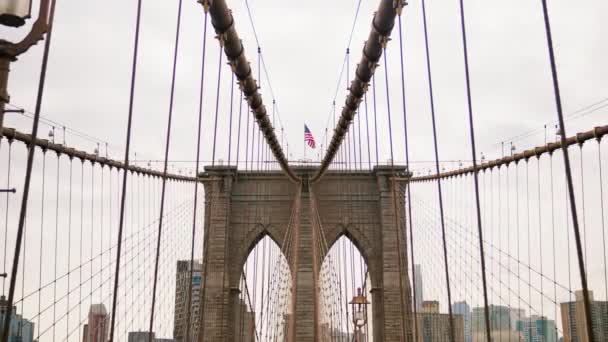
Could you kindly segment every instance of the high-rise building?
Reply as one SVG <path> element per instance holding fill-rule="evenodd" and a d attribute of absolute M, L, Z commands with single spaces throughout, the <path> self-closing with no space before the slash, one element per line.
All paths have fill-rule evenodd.
<path fill-rule="evenodd" d="M 526 318 L 526 314 L 524 309 L 510 307 L 510 321 L 511 327 L 513 330 L 517 330 L 517 322 Z"/>
<path fill-rule="evenodd" d="M 562 303 L 560 305 L 564 338 L 564 342 L 588 342 L 587 333 L 586 316 L 584 308 L 583 291 L 575 291 L 575 301 Z M 591 302 L 592 328 L 595 341 L 604 341 L 608 339 L 608 301 L 595 301 L 593 298 L 593 292 L 589 290 L 590 304 Z"/>
<path fill-rule="evenodd" d="M 8 339 L 9 342 L 32 342 L 34 333 L 34 323 L 31 322 L 25 319 L 20 315 L 16 314 L 16 308 L 14 305 L 11 311 Z M 3 325 L 9 306 L 5 296 L 0 296 L 0 335 L 3 331 Z"/>
<path fill-rule="evenodd" d="M 415 263 L 414 268 L 414 275 L 415 281 L 414 285 L 415 295 L 415 301 L 416 309 L 419 310 L 422 308 L 422 304 L 424 299 L 423 292 L 423 282 L 421 269 L 421 265 Z"/>
<path fill-rule="evenodd" d="M 488 310 L 490 323 L 490 327 L 491 331 L 505 331 L 511 330 L 511 312 L 509 307 L 500 305 L 492 305 L 494 304 L 488 306 Z M 485 315 L 485 307 L 474 307 L 472 313 L 472 330 L 475 332 L 486 332 Z"/>
<path fill-rule="evenodd" d="M 457 302 L 452 305 L 452 311 L 454 315 L 462 315 L 464 322 L 464 338 L 465 342 L 472 342 L 472 336 L 471 313 L 471 309 L 469 305 L 468 305 L 466 301 L 460 301 L 462 302 Z"/>
<path fill-rule="evenodd" d="M 416 342 L 445 342 L 452 341 L 450 338 L 450 318 L 449 314 L 439 313 L 439 302 L 435 301 L 423 301 L 421 309 L 416 316 L 416 332 L 414 337 Z M 464 342 L 464 318 L 460 315 L 453 316 L 454 342 Z"/>
<path fill-rule="evenodd" d="M 555 321 L 546 319 L 546 317 L 534 315 L 528 318 L 523 318 L 517 321 L 516 325 L 516 329 L 522 337 L 524 342 L 557 342 L 557 331 Z"/>
<path fill-rule="evenodd" d="M 512 312 L 513 309 L 502 305 L 492 305 L 494 304 L 488 306 L 488 310 L 490 327 L 490 336 L 493 341 L 498 342 L 517 341 L 521 342 L 521 338 L 518 332 L 516 331 L 514 323 L 512 323 L 512 317 L 518 317 L 524 314 L 519 309 L 515 309 L 515 313 Z M 487 341 L 486 333 L 485 311 L 485 307 L 475 307 L 472 311 L 471 321 L 472 329 L 472 342 L 483 341 Z"/>
<path fill-rule="evenodd" d="M 176 284 L 175 301 L 174 324 L 174 329 L 173 336 L 176 341 L 185 341 L 187 333 L 188 315 L 188 304 L 190 300 L 190 335 L 191 337 L 197 334 L 200 303 L 201 288 L 202 282 L 202 272 L 203 264 L 195 260 L 192 264 L 192 273 L 191 270 L 191 260 L 182 260 L 177 261 Z"/>
<path fill-rule="evenodd" d="M 83 334 L 83 342 L 106 342 L 108 338 L 108 329 L 109 325 L 108 318 L 108 314 L 104 305 L 105 304 L 94 304 L 90 306 L 88 317 L 88 323 L 84 325 Z"/>
<path fill-rule="evenodd" d="M 151 335 L 150 332 L 146 331 L 140 331 L 136 332 L 129 332 L 128 335 L 128 342 L 156 342 L 155 335 L 152 331 Z"/>

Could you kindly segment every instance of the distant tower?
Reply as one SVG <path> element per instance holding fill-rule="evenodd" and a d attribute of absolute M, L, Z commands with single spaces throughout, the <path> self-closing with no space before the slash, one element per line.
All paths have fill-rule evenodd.
<path fill-rule="evenodd" d="M 575 291 L 576 301 L 561 303 L 560 307 L 561 311 L 564 338 L 564 342 L 588 342 L 587 335 L 586 315 L 585 315 L 583 295 L 582 291 Z M 595 301 L 593 297 L 593 292 L 589 291 L 589 298 L 591 306 L 593 332 L 595 341 L 604 341 L 606 336 L 608 336 L 608 301 Z"/>
<path fill-rule="evenodd" d="M 471 342 L 472 340 L 471 312 L 471 308 L 466 301 L 460 301 L 462 302 L 457 302 L 452 305 L 452 310 L 454 315 L 459 315 L 463 316 L 464 322 L 464 338 L 465 342 Z"/>
<path fill-rule="evenodd" d="M 17 310 L 14 305 L 11 313 L 9 329 L 8 340 L 10 341 L 29 342 L 33 342 L 34 327 L 34 323 L 31 322 L 23 318 L 22 315 L 16 314 Z M 0 323 L 3 323 L 5 318 L 9 307 L 5 296 L 0 296 Z M 2 330 L 0 326 L 0 333 Z"/>
<path fill-rule="evenodd" d="M 103 304 L 94 304 L 90 306 L 88 317 L 88 324 L 86 325 L 84 337 L 85 342 L 103 342 L 107 341 L 108 337 L 108 314 L 106 309 Z"/>
<path fill-rule="evenodd" d="M 424 296 L 423 295 L 423 282 L 421 269 L 421 265 L 415 263 L 414 267 L 414 271 L 415 285 L 414 283 L 415 291 L 415 305 L 417 310 L 421 310 Z"/>
<path fill-rule="evenodd" d="M 190 326 L 192 327 L 190 333 L 190 339 L 196 336 L 199 321 L 198 319 L 199 315 L 200 299 L 202 279 L 202 263 L 194 260 L 193 265 L 192 279 L 191 276 L 191 260 L 181 260 L 177 262 L 175 302 L 174 325 L 173 337 L 177 341 L 185 341 L 186 337 L 188 316 L 188 304 L 189 298 L 188 293 L 191 285 L 191 297 Z"/>

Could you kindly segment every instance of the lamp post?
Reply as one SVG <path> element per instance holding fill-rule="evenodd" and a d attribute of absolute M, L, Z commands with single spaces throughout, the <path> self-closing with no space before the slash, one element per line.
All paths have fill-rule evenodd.
<path fill-rule="evenodd" d="M 26 19 L 30 18 L 32 4 L 32 0 L 3 0 L 0 4 L 0 24 L 13 27 L 19 27 L 24 24 Z"/>
<path fill-rule="evenodd" d="M 2 130 L 5 111 L 5 105 L 9 102 L 10 98 L 7 90 L 10 67 L 10 63 L 17 60 L 18 56 L 24 53 L 31 47 L 41 40 L 49 28 L 50 0 L 40 0 L 39 14 L 30 31 L 21 41 L 15 43 L 5 40 L 0 37 L 0 131 Z M 19 27 L 23 25 L 26 19 L 30 18 L 32 4 L 32 0 L 0 0 L 0 25 L 15 27 Z"/>
<path fill-rule="evenodd" d="M 354 330 L 354 342 L 363 342 L 358 338 L 362 335 L 361 330 L 367 323 L 367 310 L 366 308 L 369 303 L 366 298 L 362 293 L 361 288 L 357 288 L 357 295 L 353 297 L 353 298 L 349 304 L 352 306 Z"/>

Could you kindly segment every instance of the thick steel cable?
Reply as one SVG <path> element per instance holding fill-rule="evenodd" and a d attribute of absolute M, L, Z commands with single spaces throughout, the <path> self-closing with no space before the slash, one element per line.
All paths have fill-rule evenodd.
<path fill-rule="evenodd" d="M 116 321 L 116 311 L 120 270 L 120 264 L 122 248 L 122 237 L 124 226 L 125 205 L 128 176 L 127 178 L 127 169 L 123 170 L 122 190 L 120 203 L 119 226 L 117 240 L 116 265 L 114 277 L 114 287 L 112 295 L 111 324 L 110 322 L 109 342 L 114 342 L 114 332 Z M 138 0 L 136 16 L 134 44 L 133 49 L 133 56 L 131 74 L 131 79 L 129 103 L 126 138 L 124 164 L 127 168 L 129 164 L 130 145 L 135 91 L 135 84 L 137 72 L 137 63 L 139 47 L 139 41 L 141 17 L 142 0 Z"/>
<path fill-rule="evenodd" d="M 483 234 L 481 214 L 480 204 L 479 185 L 476 154 L 476 146 L 473 115 L 472 100 L 470 82 L 470 75 L 468 51 L 465 17 L 464 6 L 463 0 L 460 0 L 460 17 L 462 40 L 464 60 L 467 103 L 469 122 L 469 132 L 471 144 L 471 152 L 473 169 L 477 171 L 473 172 L 474 187 L 475 195 L 475 206 L 477 222 L 477 227 L 479 239 L 479 248 L 482 273 L 482 281 L 484 301 L 484 317 L 486 329 L 488 333 L 486 337 L 487 342 L 491 342 L 489 311 L 489 302 L 487 290 L 486 268 L 485 253 L 483 243 Z"/>
<path fill-rule="evenodd" d="M 286 175 L 294 182 L 299 182 L 299 178 L 292 171 L 289 166 L 285 155 L 279 143 L 272 124 L 268 116 L 260 94 L 258 90 L 258 86 L 252 75 L 252 70 L 244 54 L 244 47 L 234 27 L 234 19 L 225 1 L 226 0 L 215 0 L 210 3 L 209 12 L 211 16 L 213 25 L 217 34 L 224 43 L 224 51 L 231 66 L 239 82 L 240 87 L 243 92 L 263 134 L 275 157 Z"/>
<path fill-rule="evenodd" d="M 87 161 L 112 168 L 116 168 L 121 170 L 126 169 L 126 170 L 155 177 L 163 177 L 162 171 L 157 171 L 150 168 L 144 168 L 132 164 L 125 166 L 122 161 L 118 161 L 72 148 L 66 146 L 62 144 L 55 144 L 44 139 L 34 138 L 29 134 L 24 133 L 11 128 L 4 127 L 0 132 L 1 136 L 6 137 L 10 140 L 22 142 L 26 145 L 33 145 L 49 151 L 53 151 L 66 156 L 79 159 L 82 161 Z M 193 182 L 197 178 L 171 173 L 167 173 L 166 178 L 174 180 Z"/>
<path fill-rule="evenodd" d="M 422 0 L 422 5 L 423 23 L 426 58 L 427 73 L 431 113 L 433 137 L 436 174 L 440 174 L 438 143 L 433 90 L 431 68 L 428 36 L 427 19 L 425 0 Z M 451 288 L 450 283 L 449 270 L 445 225 L 441 179 L 437 179 L 437 183 L 438 199 L 440 211 L 444 260 L 448 302 L 448 309 L 450 325 L 450 340 L 453 342 L 455 341 L 453 316 L 452 311 Z"/>
<path fill-rule="evenodd" d="M 198 126 L 197 133 L 196 161 L 195 170 L 195 177 L 198 177 L 199 173 L 200 155 L 202 130 L 203 108 L 203 98 L 205 67 L 206 46 L 207 32 L 208 12 L 204 11 L 204 19 L 202 57 L 200 89 L 199 100 Z M 194 206 L 192 224 L 192 242 L 190 262 L 190 280 L 193 278 L 194 266 L 194 258 L 197 214 L 198 196 L 198 182 L 195 182 L 194 189 Z M 187 311 L 186 316 L 186 341 L 190 341 L 191 320 L 192 286 L 192 281 L 189 280 Z M 238 163 L 238 144 L 237 146 L 237 165 Z M 239 119 L 239 128 L 240 126 L 240 117 Z"/>
<path fill-rule="evenodd" d="M 30 143 L 28 151 L 25 175 L 18 227 L 17 231 L 13 262 L 10 278 L 8 298 L 7 299 L 7 307 L 4 318 L 2 333 L 0 337 L 0 342 L 7 342 L 13 308 L 17 274 L 24 231 L 25 221 L 27 214 L 27 208 L 35 150 L 35 146 Z M 50 46 L 54 22 L 54 17 L 56 5 L 56 1 L 52 0 L 49 16 L 48 25 L 48 30 L 43 53 L 42 63 L 37 92 L 36 107 L 32 127 L 31 136 L 33 139 L 37 138 L 40 119 L 40 115 L 44 93 L 48 63 Z"/>
<path fill-rule="evenodd" d="M 363 50 L 363 55 L 355 73 L 356 76 L 349 86 L 349 93 L 342 111 L 341 117 L 336 127 L 327 152 L 323 159 L 319 168 L 315 175 L 311 179 L 312 183 L 318 181 L 323 175 L 335 157 L 341 145 L 363 97 L 368 87 L 370 81 L 375 72 L 375 69 L 382 54 L 382 49 L 389 37 L 393 27 L 396 15 L 396 5 L 399 6 L 403 1 L 386 0 L 382 0 L 372 22 L 372 30 L 369 35 L 368 39 Z"/>
<path fill-rule="evenodd" d="M 561 149 L 562 145 L 569 146 L 575 145 L 588 140 L 601 138 L 608 134 L 608 125 L 596 127 L 590 130 L 582 132 L 567 138 L 563 145 L 561 141 L 552 142 L 508 156 L 506 156 L 477 165 L 477 171 L 491 170 L 495 167 L 499 167 L 503 165 L 508 165 L 512 163 L 517 163 L 528 158 L 538 156 L 549 153 L 550 154 L 557 150 Z M 475 169 L 471 166 L 450 171 L 443 171 L 438 175 L 418 176 L 410 178 L 409 181 L 414 182 L 418 182 L 434 180 L 438 178 L 444 179 L 450 177 L 468 174 L 474 172 Z M 408 180 L 399 178 L 396 180 Z"/>
<path fill-rule="evenodd" d="M 581 236 L 576 205 L 576 201 L 569 156 L 568 149 L 566 145 L 566 130 L 563 113 L 554 49 L 547 4 L 547 0 L 541 0 L 543 9 L 544 23 L 551 68 L 551 72 L 557 115 L 561 134 L 560 134 L 568 191 L 570 202 L 570 207 L 572 218 L 573 230 L 575 238 L 580 276 L 583 291 L 585 316 L 587 336 L 589 342 L 595 342 L 593 330 L 591 306 L 584 260 L 583 257 L 583 250 L 581 240 Z"/>
<path fill-rule="evenodd" d="M 166 175 L 168 167 L 168 159 L 169 153 L 173 111 L 175 90 L 175 86 L 177 63 L 179 48 L 179 43 L 181 23 L 182 5 L 183 0 L 179 0 L 178 7 L 174 52 L 173 57 L 172 77 L 170 93 L 170 99 L 166 137 L 164 159 L 164 170 L 163 174 Z M 165 197 L 167 178 L 163 176 L 162 183 L 161 198 L 158 231 L 158 238 L 156 252 L 152 298 L 149 329 L 150 335 L 150 340 L 152 340 L 152 335 L 154 320 L 156 297 L 156 291 L 158 279 L 158 269 L 160 254 L 160 250 L 162 234 L 164 208 L 165 204 Z"/>

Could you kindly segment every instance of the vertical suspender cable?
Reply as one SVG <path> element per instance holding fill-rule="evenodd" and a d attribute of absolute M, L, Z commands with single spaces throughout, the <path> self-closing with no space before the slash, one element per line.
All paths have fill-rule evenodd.
<path fill-rule="evenodd" d="M 583 288 L 584 306 L 587 330 L 587 337 L 590 342 L 594 342 L 591 307 L 587 279 L 583 257 L 583 250 L 581 240 L 573 182 L 567 143 L 566 142 L 566 129 L 563 116 L 563 112 L 556 64 L 551 30 L 546 0 L 541 0 L 543 9 L 544 20 L 546 37 L 547 41 L 555 101 L 558 120 L 559 121 L 561 146 L 563 153 L 566 176 L 574 234 L 577 249 L 577 253 L 581 282 Z"/>
<path fill-rule="evenodd" d="M 358 136 L 358 140 L 359 160 L 359 169 L 363 170 L 363 164 L 362 166 L 363 159 L 362 154 L 361 139 L 362 141 L 361 134 L 361 122 L 360 115 L 357 115 Z"/>
<path fill-rule="evenodd" d="M 604 195 L 603 182 L 602 163 L 601 158 L 602 154 L 601 147 L 601 138 L 599 137 L 597 138 L 598 148 L 598 174 L 599 178 L 600 200 L 601 226 L 602 230 L 603 252 L 603 260 L 605 285 L 605 290 L 606 298 L 608 298 L 608 270 L 606 260 L 606 237 L 604 209 Z"/>
<path fill-rule="evenodd" d="M 428 82 L 429 86 L 429 93 L 431 110 L 435 161 L 435 165 L 437 176 L 440 173 L 437 134 L 435 114 L 433 92 L 431 72 L 430 57 L 428 40 L 427 19 L 426 13 L 425 0 L 422 0 L 422 7 L 424 32 L 426 56 Z M 448 309 L 450 325 L 450 341 L 455 342 L 454 326 L 451 303 L 451 293 L 449 272 L 448 267 L 449 267 L 447 249 L 444 212 L 443 207 L 443 200 L 441 182 L 441 180 L 438 176 L 437 181 L 438 196 L 442 233 L 443 250 L 444 256 L 445 272 L 447 289 Z"/>
<path fill-rule="evenodd" d="M 216 148 L 217 130 L 219 110 L 220 91 L 221 81 L 221 75 L 222 65 L 223 51 L 222 47 L 223 43 L 220 37 L 218 64 L 218 77 L 217 84 L 216 99 L 215 112 L 214 135 L 213 141 L 212 160 L 212 166 L 215 166 Z"/>
<path fill-rule="evenodd" d="M 202 128 L 203 107 L 205 66 L 206 44 L 207 34 L 208 12 L 205 6 L 204 16 L 202 61 L 201 70 L 200 93 L 199 100 L 198 126 L 195 170 L 195 177 L 198 177 L 199 171 Z M 194 266 L 194 252 L 195 248 L 196 226 L 198 202 L 198 181 L 196 181 L 194 185 L 194 198 L 193 207 L 194 205 L 192 224 L 192 240 L 190 260 L 190 280 L 193 278 Z M 192 281 L 189 280 L 188 300 L 186 318 L 186 329 L 185 340 L 190 342 L 191 322 L 192 314 L 191 310 L 192 296 Z M 238 145 L 237 147 L 237 162 L 238 160 Z M 239 119 L 239 128 L 240 126 L 240 117 Z"/>
<path fill-rule="evenodd" d="M 8 236 L 7 237 L 8 231 L 9 203 L 9 192 L 6 192 L 6 201 L 4 223 L 4 243 L 3 262 L 3 266 L 2 273 L 6 273 L 7 248 Z M 7 184 L 6 188 L 9 189 L 11 185 L 11 181 L 12 147 L 13 140 L 11 138 L 8 142 L 7 171 Z M 4 276 L 2 279 L 2 295 L 5 296 L 5 285 L 6 279 Z"/>
<path fill-rule="evenodd" d="M 40 221 L 40 234 L 39 263 L 41 266 L 43 261 L 44 233 L 44 223 L 45 193 L 46 185 L 45 187 L 46 171 L 46 151 L 47 150 L 43 149 L 42 172 L 42 181 L 41 198 Z M 42 315 L 41 312 L 41 302 L 42 291 L 38 291 L 38 312 L 37 316 L 38 332 L 36 339 L 40 338 L 41 327 L 40 320 Z M 39 280 L 38 287 L 42 289 L 42 266 L 39 269 Z M 80 267 L 80 272 L 82 270 Z M 82 284 L 82 281 L 79 282 Z"/>
<path fill-rule="evenodd" d="M 405 306 L 403 275 L 403 271 L 401 245 L 401 240 L 399 232 L 401 231 L 399 221 L 399 213 L 400 211 L 397 205 L 395 176 L 394 171 L 394 162 L 393 139 L 392 133 L 391 112 L 390 102 L 389 79 L 386 48 L 387 47 L 383 46 L 383 54 L 385 77 L 385 81 L 387 105 L 387 111 L 389 131 L 390 155 L 390 164 L 392 171 L 392 180 L 393 204 L 395 212 L 395 221 L 397 244 L 399 276 L 400 296 L 401 304 Z M 405 318 L 405 310 L 401 315 L 401 322 L 402 328 L 401 333 L 404 340 L 408 340 L 406 317 Z"/>
<path fill-rule="evenodd" d="M 178 7 L 174 54 L 173 59 L 173 68 L 170 95 L 170 99 L 166 137 L 164 161 L 164 168 L 162 182 L 161 198 L 159 218 L 158 235 L 156 251 L 154 275 L 150 321 L 149 328 L 150 336 L 150 340 L 152 340 L 152 336 L 156 299 L 156 291 L 158 279 L 158 270 L 159 262 L 163 220 L 167 177 L 168 159 L 170 143 L 170 138 L 174 101 L 176 72 L 180 33 L 182 6 L 182 0 L 179 0 Z"/>
<path fill-rule="evenodd" d="M 368 166 L 371 171 L 371 160 L 370 141 L 371 141 L 369 135 L 369 117 L 368 112 L 367 95 L 367 91 L 364 97 L 365 113 L 366 117 L 365 122 L 366 120 L 366 130 L 367 146 Z"/>
<path fill-rule="evenodd" d="M 402 29 L 402 7 L 398 7 L 398 13 L 399 37 L 400 59 L 401 81 L 404 133 L 404 143 L 406 163 L 406 171 L 410 172 L 409 159 L 409 146 L 408 137 L 407 114 L 406 98 L 405 93 L 405 79 L 404 56 L 403 45 L 404 45 Z M 407 223 L 409 224 L 410 238 L 411 261 L 412 277 L 412 282 L 416 285 L 416 275 L 414 271 L 415 261 L 413 247 L 413 231 L 410 182 L 409 181 L 406 185 L 407 192 L 408 214 L 409 219 Z M 417 305 L 421 305 L 421 303 L 416 303 L 417 294 L 416 291 L 416 286 L 413 286 L 413 293 L 414 303 L 413 308 L 414 318 L 413 327 L 414 338 L 417 342 L 419 333 L 417 322 Z"/>
<path fill-rule="evenodd" d="M 460 12 L 462 39 L 464 55 L 465 77 L 466 84 L 467 102 L 469 121 L 469 127 L 471 146 L 472 160 L 474 172 L 473 173 L 474 182 L 477 225 L 480 253 L 484 302 L 484 314 L 485 326 L 488 333 L 486 336 L 487 341 L 491 342 L 490 329 L 490 325 L 488 305 L 489 306 L 487 289 L 486 268 L 485 255 L 483 241 L 483 235 L 480 204 L 479 184 L 476 155 L 476 148 L 473 116 L 472 103 L 470 84 L 470 76 L 468 54 L 467 38 L 466 33 L 465 16 L 463 0 L 460 0 Z"/>
<path fill-rule="evenodd" d="M 58 152 L 56 155 L 56 176 L 55 213 L 54 255 L 53 278 L 53 319 L 52 336 L 52 340 L 55 341 L 56 331 L 55 332 L 56 322 L 56 315 L 57 293 L 57 269 L 58 247 L 59 218 L 59 205 L 60 171 L 60 155 Z M 93 263 L 91 260 L 91 270 Z M 24 244 L 25 247 L 25 241 Z"/>
<path fill-rule="evenodd" d="M 55 11 L 56 1 L 52 0 L 49 17 L 48 31 L 44 47 L 42 63 L 38 86 L 36 104 L 31 133 L 32 140 L 28 145 L 28 150 L 27 163 L 25 175 L 18 227 L 16 237 L 13 263 L 11 271 L 7 304 L 7 309 L 5 313 L 4 318 L 2 333 L 0 337 L 0 342 L 7 342 L 11 319 L 16 284 L 16 280 L 23 237 L 30 185 L 34 159 L 35 149 L 34 143 L 37 137 L 46 76 L 50 46 L 52 36 L 54 15 Z"/>
<path fill-rule="evenodd" d="M 375 142 L 375 148 L 376 166 L 377 166 L 379 162 L 378 141 L 378 137 L 377 116 L 377 105 L 376 94 L 376 90 L 375 73 L 372 77 L 372 86 L 373 100 L 374 120 Z"/>
<path fill-rule="evenodd" d="M 122 191 L 120 204 L 119 225 L 116 258 L 116 265 L 114 279 L 114 288 L 112 296 L 112 306 L 109 338 L 109 342 L 113 342 L 114 338 L 114 333 L 116 321 L 116 312 L 120 266 L 122 243 L 122 237 L 124 225 L 124 221 L 127 179 L 127 171 L 126 169 L 129 165 L 129 159 L 132 123 L 134 101 L 135 85 L 139 44 L 139 39 L 141 19 L 141 14 L 142 0 L 138 0 L 136 16 L 136 22 L 132 64 L 130 94 L 128 115 L 124 163 L 125 169 L 123 170 Z"/>
<path fill-rule="evenodd" d="M 236 161 L 235 163 L 237 167 L 238 168 L 240 153 L 240 143 L 241 125 L 242 111 L 243 93 L 241 89 L 239 100 L 239 115 L 237 133 L 237 138 L 236 157 Z"/>
<path fill-rule="evenodd" d="M 228 148 L 228 165 L 230 165 L 231 157 L 232 135 L 233 108 L 234 86 L 234 79 L 235 77 L 233 72 L 231 75 L 230 100 L 229 121 L 229 127 Z"/>

